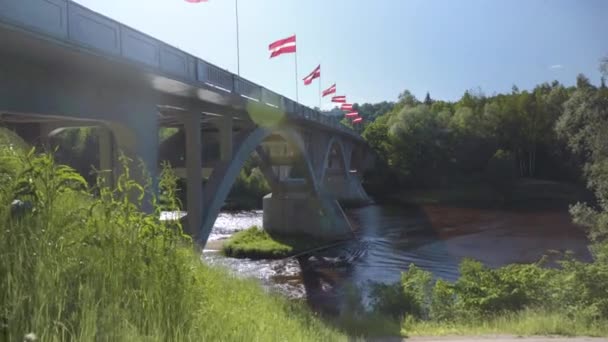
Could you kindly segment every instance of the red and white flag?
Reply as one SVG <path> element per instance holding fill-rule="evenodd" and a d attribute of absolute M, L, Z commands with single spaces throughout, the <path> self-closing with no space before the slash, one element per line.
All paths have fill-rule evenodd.
<path fill-rule="evenodd" d="M 206 2 L 209 0 L 185 0 L 186 2 L 193 3 L 199 3 Z"/>
<path fill-rule="evenodd" d="M 340 109 L 344 111 L 351 111 L 353 110 L 353 106 L 354 105 L 345 103 L 341 105 Z"/>
<path fill-rule="evenodd" d="M 270 58 L 271 58 L 287 53 L 296 53 L 296 35 L 294 35 L 274 42 L 269 45 L 269 50 L 271 53 Z"/>
<path fill-rule="evenodd" d="M 319 64 L 310 74 L 303 79 L 304 83 L 304 85 L 310 85 L 314 79 L 319 78 L 321 75 L 321 68 Z"/>
<path fill-rule="evenodd" d="M 322 97 L 324 97 L 331 94 L 335 94 L 336 92 L 336 84 L 334 84 L 322 92 Z"/>
<path fill-rule="evenodd" d="M 362 122 L 363 118 L 358 118 L 356 119 L 355 119 L 351 122 L 355 124 L 358 123 Z"/>
<path fill-rule="evenodd" d="M 358 112 L 351 112 L 346 114 L 345 115 L 345 116 L 350 118 L 354 118 L 358 117 Z"/>
<path fill-rule="evenodd" d="M 331 102 L 338 103 L 346 103 L 346 96 L 334 96 L 333 98 L 332 96 Z"/>

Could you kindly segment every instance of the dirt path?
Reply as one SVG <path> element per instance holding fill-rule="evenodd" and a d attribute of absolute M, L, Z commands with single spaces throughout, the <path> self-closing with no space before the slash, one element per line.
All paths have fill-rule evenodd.
<path fill-rule="evenodd" d="M 515 335 L 486 335 L 482 336 L 437 336 L 425 337 L 399 338 L 370 339 L 369 341 L 378 342 L 460 342 L 469 341 L 480 342 L 484 341 L 503 342 L 560 342 L 564 341 L 585 342 L 608 342 L 608 338 L 580 337 L 548 336 L 539 336 L 523 337 Z"/>

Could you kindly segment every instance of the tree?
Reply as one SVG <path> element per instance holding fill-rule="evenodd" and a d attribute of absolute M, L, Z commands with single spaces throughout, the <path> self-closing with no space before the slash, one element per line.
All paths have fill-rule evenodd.
<path fill-rule="evenodd" d="M 583 74 L 579 74 L 577 77 L 576 82 L 576 87 L 580 89 L 581 88 L 589 88 L 593 87 L 590 82 L 588 78 Z"/>
<path fill-rule="evenodd" d="M 570 99 L 566 102 L 564 112 L 557 122 L 556 129 L 559 135 L 565 139 L 572 151 L 582 156 L 586 159 L 585 171 L 588 181 L 589 188 L 594 191 L 599 207 L 595 208 L 580 203 L 570 208 L 575 222 L 591 229 L 591 237 L 595 244 L 592 250 L 598 260 L 604 263 L 608 262 L 608 244 L 606 239 L 608 235 L 608 141 L 606 137 L 608 133 L 608 92 L 588 87 L 578 87 Z"/>
<path fill-rule="evenodd" d="M 432 105 L 433 101 L 430 96 L 430 93 L 428 92 L 427 91 L 424 102 L 425 105 L 430 106 Z"/>
<path fill-rule="evenodd" d="M 408 90 L 404 90 L 398 97 L 400 103 L 401 103 L 407 106 L 413 107 L 419 104 L 420 103 L 412 93 Z"/>

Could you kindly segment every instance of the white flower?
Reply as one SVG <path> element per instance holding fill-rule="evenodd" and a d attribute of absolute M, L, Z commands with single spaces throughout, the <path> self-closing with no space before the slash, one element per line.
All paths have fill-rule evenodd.
<path fill-rule="evenodd" d="M 24 342 L 30 342 L 37 341 L 37 337 L 35 333 L 29 333 L 24 336 Z"/>

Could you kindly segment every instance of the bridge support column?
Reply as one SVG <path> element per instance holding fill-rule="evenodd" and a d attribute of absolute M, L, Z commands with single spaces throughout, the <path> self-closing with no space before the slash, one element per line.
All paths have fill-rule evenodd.
<path fill-rule="evenodd" d="M 327 198 L 318 198 L 306 192 L 287 192 L 283 193 L 266 195 L 263 200 L 263 225 L 265 230 L 271 234 L 294 236 L 303 235 L 325 240 L 335 240 L 348 238 L 352 238 L 352 234 L 351 227 L 337 201 Z"/>
<path fill-rule="evenodd" d="M 196 238 L 201 227 L 202 223 L 203 208 L 202 165 L 202 145 L 200 121 L 200 114 L 191 113 L 184 116 L 183 121 L 185 133 L 186 163 L 187 201 L 187 226 L 185 231 L 194 238 Z"/>
<path fill-rule="evenodd" d="M 230 161 L 232 157 L 233 151 L 233 120 L 232 116 L 225 116 L 220 119 L 219 123 L 220 155 L 220 159 L 223 161 Z"/>
<path fill-rule="evenodd" d="M 369 204 L 371 200 L 361 185 L 360 180 L 355 176 L 350 174 L 345 178 L 341 172 L 337 175 L 328 174 L 325 178 L 324 185 L 325 190 L 329 192 L 331 196 L 335 198 L 341 203 L 351 205 L 360 205 Z"/>

